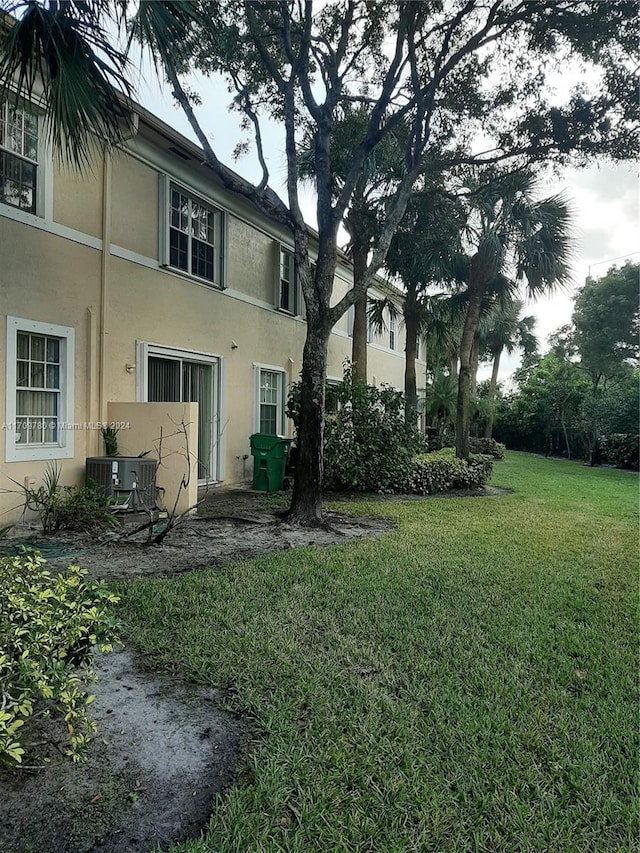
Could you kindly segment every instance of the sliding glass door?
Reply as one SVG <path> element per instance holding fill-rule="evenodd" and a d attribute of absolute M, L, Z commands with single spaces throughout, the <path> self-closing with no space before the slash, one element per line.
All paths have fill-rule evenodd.
<path fill-rule="evenodd" d="M 198 402 L 198 481 L 205 482 L 215 480 L 217 475 L 215 447 L 217 439 L 216 426 L 217 360 L 201 361 L 177 355 L 149 355 L 147 365 L 147 402 Z"/>

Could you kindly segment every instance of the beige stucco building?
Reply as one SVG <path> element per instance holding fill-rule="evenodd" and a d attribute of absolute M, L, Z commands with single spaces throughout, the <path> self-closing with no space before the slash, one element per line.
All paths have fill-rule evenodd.
<path fill-rule="evenodd" d="M 292 433 L 283 411 L 289 385 L 298 378 L 305 333 L 303 302 L 295 279 L 291 236 L 242 198 L 223 189 L 195 145 L 140 108 L 135 131 L 122 151 L 97 161 L 91 172 L 82 175 L 55 164 L 47 149 L 38 117 L 3 103 L 0 124 L 0 350 L 5 355 L 0 410 L 3 432 L 0 450 L 0 526 L 15 519 L 21 501 L 16 484 L 39 485 L 48 462 L 59 460 L 65 483 L 82 483 L 86 458 L 104 453 L 99 424 L 118 419 L 120 451 L 132 455 L 156 449 L 161 430 L 166 440 L 175 425 L 196 415 L 197 425 L 189 426 L 198 451 L 192 482 L 235 483 L 251 479 L 250 435 L 257 431 Z M 382 335 L 371 334 L 368 355 L 369 381 L 403 387 L 404 329 L 390 324 Z M 349 312 L 331 333 L 327 377 L 338 380 L 351 351 Z M 339 257 L 334 300 L 351 285 L 351 269 L 346 256 Z"/>

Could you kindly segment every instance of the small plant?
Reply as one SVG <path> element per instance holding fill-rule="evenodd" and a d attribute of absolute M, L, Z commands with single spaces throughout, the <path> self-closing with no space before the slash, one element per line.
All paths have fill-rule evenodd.
<path fill-rule="evenodd" d="M 68 754 L 76 761 L 80 759 L 95 728 L 87 714 L 87 708 L 94 698 L 83 689 L 94 679 L 89 650 L 95 645 L 102 652 L 110 651 L 117 638 L 117 624 L 110 609 L 120 600 L 102 583 L 94 584 L 86 582 L 87 571 L 73 565 L 55 577 L 43 568 L 45 561 L 36 551 L 30 551 L 18 556 L 0 559 L 0 581 L 3 592 L 0 602 L 0 762 L 20 765 L 25 751 L 22 739 L 24 725 L 38 713 L 48 713 L 52 704 L 66 724 L 69 736 Z"/>
<path fill-rule="evenodd" d="M 109 457 L 117 457 L 119 453 L 117 436 L 119 432 L 119 428 L 115 428 L 110 426 L 104 426 L 101 430 L 105 447 L 105 455 Z"/>
<path fill-rule="evenodd" d="M 111 511 L 111 499 L 96 488 L 96 483 L 91 480 L 83 487 L 60 486 L 61 470 L 55 463 L 48 466 L 43 477 L 43 485 L 36 489 L 24 488 L 26 508 L 38 513 L 44 534 L 54 534 L 62 530 L 77 532 L 89 532 L 103 527 L 114 526 L 118 524 Z"/>

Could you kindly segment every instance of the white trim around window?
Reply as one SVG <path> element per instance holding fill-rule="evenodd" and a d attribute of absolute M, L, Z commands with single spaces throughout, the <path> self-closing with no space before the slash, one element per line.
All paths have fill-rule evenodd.
<path fill-rule="evenodd" d="M 274 241 L 274 304 L 277 310 L 296 316 L 299 314 L 299 285 L 296 262 L 293 250 L 278 241 Z"/>
<path fill-rule="evenodd" d="M 286 426 L 285 407 L 288 391 L 287 373 L 281 367 L 265 364 L 254 363 L 254 432 L 263 432 L 267 419 L 275 424 L 275 432 L 269 429 L 266 434 L 286 435 Z M 265 409 L 268 407 L 273 409 L 273 417 L 268 418 Z M 268 379 L 272 380 L 269 386 Z M 270 399 L 266 399 L 267 393 Z"/>
<path fill-rule="evenodd" d="M 0 215 L 28 224 L 34 224 L 46 220 L 51 221 L 53 214 L 53 160 L 50 148 L 46 143 L 42 115 L 31 104 L 23 103 L 14 111 L 14 96 L 9 90 L 0 102 Z M 13 110 L 12 117 L 8 115 Z"/>
<path fill-rule="evenodd" d="M 159 220 L 160 228 L 160 265 L 212 287 L 224 289 L 226 276 L 225 261 L 225 248 L 227 236 L 226 215 L 222 210 L 205 197 L 195 192 L 188 187 L 173 180 L 169 175 L 161 174 L 159 198 L 160 202 Z"/>
<path fill-rule="evenodd" d="M 74 416 L 74 328 L 7 316 L 6 367 L 5 446 L 5 462 L 35 461 L 73 458 Z"/>

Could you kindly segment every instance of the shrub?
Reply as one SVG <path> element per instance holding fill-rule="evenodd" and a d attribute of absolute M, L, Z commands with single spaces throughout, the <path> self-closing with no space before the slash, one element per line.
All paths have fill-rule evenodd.
<path fill-rule="evenodd" d="M 333 491 L 407 492 L 411 484 L 414 455 L 425 451 L 425 442 L 417 427 L 406 424 L 404 412 L 404 395 L 387 385 L 378 388 L 354 381 L 351 368 L 347 366 L 342 383 L 327 387 L 327 410 L 324 441 L 324 488 Z M 297 427 L 299 408 L 299 386 L 294 386 L 288 402 L 288 413 Z"/>
<path fill-rule="evenodd" d="M 447 448 L 436 452 L 416 456 L 413 462 L 413 473 L 411 491 L 417 494 L 430 494 L 460 489 L 479 489 L 490 479 L 492 473 L 493 461 L 491 457 L 482 455 L 471 455 L 468 461 L 457 458 L 451 449 Z"/>
<path fill-rule="evenodd" d="M 43 478 L 43 485 L 36 489 L 25 489 L 25 499 L 27 508 L 39 514 L 44 534 L 54 534 L 61 530 L 77 532 L 88 532 L 109 526 L 115 526 L 119 524 L 111 512 L 112 500 L 100 491 L 92 480 L 82 487 L 60 486 L 61 469 L 54 465 L 48 467 Z"/>
<path fill-rule="evenodd" d="M 0 601 L 0 762 L 21 763 L 24 752 L 21 737 L 24 724 L 35 715 L 35 704 L 44 699 L 44 713 L 52 705 L 66 723 L 69 735 L 69 754 L 74 761 L 79 759 L 95 727 L 87 715 L 87 707 L 93 698 L 82 688 L 92 680 L 90 649 L 95 645 L 102 651 L 109 651 L 116 640 L 116 622 L 110 611 L 118 599 L 103 583 L 93 584 L 86 581 L 86 571 L 74 565 L 54 577 L 43 568 L 45 561 L 35 550 L 21 555 L 0 559 L 0 581 L 3 594 Z"/>
<path fill-rule="evenodd" d="M 640 435 L 632 433 L 615 433 L 603 437 L 600 442 L 600 448 L 605 459 L 611 464 L 617 467 L 639 471 L 640 451 Z"/>
<path fill-rule="evenodd" d="M 470 449 L 471 453 L 491 456 L 494 460 L 504 460 L 505 445 L 492 438 L 475 438 L 471 437 L 469 441 Z"/>

